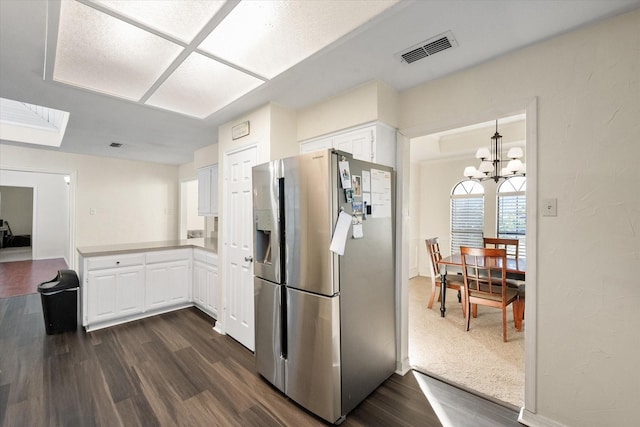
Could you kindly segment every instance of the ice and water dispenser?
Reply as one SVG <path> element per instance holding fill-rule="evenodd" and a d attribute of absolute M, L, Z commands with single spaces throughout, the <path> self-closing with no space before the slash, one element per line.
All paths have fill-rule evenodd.
<path fill-rule="evenodd" d="M 283 181 L 280 174 L 279 162 L 271 162 L 253 167 L 254 201 L 254 276 L 276 283 L 282 283 L 282 261 L 281 251 L 283 242 L 282 237 L 284 226 L 281 214 L 283 212 L 282 199 L 280 195 L 283 190 Z"/>

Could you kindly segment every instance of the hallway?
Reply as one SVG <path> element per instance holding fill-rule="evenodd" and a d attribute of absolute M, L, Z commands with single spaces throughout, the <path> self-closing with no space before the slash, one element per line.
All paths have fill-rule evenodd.
<path fill-rule="evenodd" d="M 40 260 L 33 261 L 29 260 L 4 262 L 0 262 L 0 298 L 4 298 L 22 295 L 37 293 L 37 288 L 40 283 L 49 281 L 57 275 L 58 270 L 69 268 L 63 258 Z"/>

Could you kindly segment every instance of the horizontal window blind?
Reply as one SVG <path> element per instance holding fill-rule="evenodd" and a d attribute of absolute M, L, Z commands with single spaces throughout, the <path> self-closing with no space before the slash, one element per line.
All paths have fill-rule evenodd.
<path fill-rule="evenodd" d="M 456 254 L 460 252 L 460 246 L 482 247 L 483 243 L 484 209 L 484 196 L 452 196 L 451 201 L 451 254 Z"/>
<path fill-rule="evenodd" d="M 519 239 L 519 257 L 525 257 L 526 251 L 526 195 L 521 193 L 520 194 L 498 195 L 498 228 L 497 233 L 499 238 Z"/>

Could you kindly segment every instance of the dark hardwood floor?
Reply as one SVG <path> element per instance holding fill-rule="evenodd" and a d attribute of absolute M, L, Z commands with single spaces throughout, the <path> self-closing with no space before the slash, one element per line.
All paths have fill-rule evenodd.
<path fill-rule="evenodd" d="M 40 297 L 37 293 L 37 284 L 53 279 L 59 269 L 67 268 L 64 259 L 0 263 L 0 323 L 0 426 L 49 425 L 53 426 L 184 425 L 254 425 L 258 426 L 281 425 L 309 426 L 326 424 L 285 397 L 257 375 L 254 366 L 253 354 L 229 337 L 221 336 L 211 330 L 212 320 L 193 308 L 88 334 L 81 330 L 53 336 L 45 335 Z M 352 412 L 343 426 L 518 426 L 515 412 L 419 373 L 402 376 L 394 375 Z"/>
<path fill-rule="evenodd" d="M 229 337 L 212 331 L 213 321 L 194 307 L 86 334 L 79 325 L 78 331 L 46 336 L 39 293 L 23 296 L 0 299 L 0 425 L 9 426 L 319 426 L 327 424 L 294 403 L 260 377 L 255 371 L 253 353 Z M 497 416 L 492 412 L 495 405 L 417 373 L 410 373 L 404 376 L 394 375 L 347 416 L 342 426 L 481 426 L 517 425 L 517 414 L 511 411 Z M 482 425 L 478 414 L 491 421 Z M 425 396 L 438 400 L 431 405 Z"/>
<path fill-rule="evenodd" d="M 36 293 L 38 285 L 43 282 L 52 280 L 56 276 L 59 269 L 64 269 L 68 268 L 66 262 L 62 258 L 56 259 L 0 262 L 0 298 L 4 298 L 21 295 Z"/>
<path fill-rule="evenodd" d="M 228 336 L 221 336 L 212 330 L 212 321 L 196 309 L 186 309 L 86 334 L 79 326 L 78 331 L 49 336 L 45 334 L 39 294 L 0 299 L 0 418 L 6 426 L 117 426 L 121 425 L 162 426 L 184 425 L 193 426 L 303 426 L 326 425 L 320 419 L 304 411 L 261 378 L 255 371 L 253 354 Z M 440 426 L 438 420 L 413 375 L 398 376 L 394 375 L 346 418 L 344 426 L 399 425 Z"/>

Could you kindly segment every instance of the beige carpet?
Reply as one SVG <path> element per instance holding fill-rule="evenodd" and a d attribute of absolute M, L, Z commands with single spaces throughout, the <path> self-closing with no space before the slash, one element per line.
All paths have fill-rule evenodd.
<path fill-rule="evenodd" d="M 476 391 L 482 394 L 518 407 L 523 406 L 524 396 L 524 323 L 521 333 L 515 330 L 511 305 L 507 311 L 507 344 L 502 341 L 502 329 L 501 310 L 490 307 L 478 306 L 478 317 L 471 319 L 470 330 L 466 333 L 464 326 L 464 319 L 460 304 L 457 299 L 457 291 L 447 289 L 446 318 L 440 318 L 440 302 L 435 302 L 432 309 L 426 308 L 431 286 L 430 277 L 416 277 L 409 281 L 409 355 L 411 366 L 420 371 L 437 375 L 448 381 Z"/>

